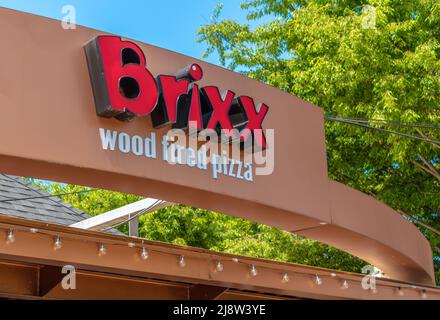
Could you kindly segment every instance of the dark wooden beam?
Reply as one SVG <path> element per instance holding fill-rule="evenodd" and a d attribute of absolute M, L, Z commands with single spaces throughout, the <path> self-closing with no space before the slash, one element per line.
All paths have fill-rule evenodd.
<path fill-rule="evenodd" d="M 188 296 L 189 300 L 213 300 L 217 298 L 227 290 L 229 289 L 225 287 L 214 286 L 208 285 L 197 284 L 189 288 Z"/>
<path fill-rule="evenodd" d="M 39 274 L 39 278 L 38 295 L 41 297 L 45 297 L 49 293 L 57 286 L 60 284 L 63 278 L 62 269 L 61 267 L 47 265 L 40 267 Z"/>
<path fill-rule="evenodd" d="M 49 299 L 58 299 L 89 300 L 87 299 L 100 300 L 114 299 L 121 300 L 186 300 L 189 285 L 181 283 L 177 283 L 134 277 L 129 277 L 112 274 L 107 274 L 77 270 L 76 274 L 77 282 L 76 290 L 64 290 L 59 284 L 45 297 Z"/>
<path fill-rule="evenodd" d="M 21 296 L 29 296 L 31 297 L 36 295 L 38 286 L 37 281 L 38 273 L 38 269 L 35 265 L 31 265 L 19 263 L 3 261 L 0 261 L 0 297 L 9 298 L 7 297 L 16 295 Z"/>
<path fill-rule="evenodd" d="M 238 290 L 231 290 L 225 287 L 217 286 L 176 282 L 133 277 L 80 270 L 76 271 L 77 285 L 76 290 L 66 290 L 62 288 L 61 283 L 64 276 L 61 266 L 56 266 L 41 264 L 31 264 L 0 260 L 0 299 L 29 299 L 33 300 L 46 299 L 127 299 L 133 300 L 142 299 L 180 300 L 191 299 L 195 300 L 226 299 L 230 300 L 243 299 L 283 299 L 287 297 L 278 297 L 250 292 L 242 292 Z"/>

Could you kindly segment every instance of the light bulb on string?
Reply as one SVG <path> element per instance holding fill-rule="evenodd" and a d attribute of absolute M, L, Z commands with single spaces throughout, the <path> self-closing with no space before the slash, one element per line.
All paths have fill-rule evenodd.
<path fill-rule="evenodd" d="M 184 255 L 181 255 L 179 259 L 179 265 L 182 269 L 183 268 L 186 266 L 186 262 L 185 257 Z"/>
<path fill-rule="evenodd" d="M 60 235 L 56 236 L 54 243 L 54 250 L 57 250 L 61 249 L 62 245 L 61 237 L 59 236 Z"/>
<path fill-rule="evenodd" d="M 341 288 L 344 289 L 348 289 L 349 287 L 349 282 L 347 280 L 343 280 Z"/>
<path fill-rule="evenodd" d="M 397 290 L 396 289 L 398 295 L 400 296 L 404 296 L 404 292 L 402 288 L 400 287 L 398 287 Z"/>
<path fill-rule="evenodd" d="M 323 282 L 321 278 L 317 275 L 315 277 L 315 282 L 318 286 L 322 285 Z"/>
<path fill-rule="evenodd" d="M 224 265 L 222 261 L 218 260 L 216 263 L 216 271 L 221 272 L 224 270 Z"/>
<path fill-rule="evenodd" d="M 253 263 L 250 268 L 250 273 L 252 277 L 256 277 L 258 274 L 258 272 L 256 267 Z"/>
<path fill-rule="evenodd" d="M 283 275 L 282 280 L 283 283 L 286 283 L 290 281 L 290 278 L 288 273 L 286 271 Z"/>
<path fill-rule="evenodd" d="M 9 229 L 7 235 L 6 241 L 8 244 L 11 243 L 15 242 L 15 234 L 13 229 Z"/>
<path fill-rule="evenodd" d="M 102 242 L 99 246 L 99 252 L 98 250 L 99 256 L 104 256 L 107 252 L 107 250 L 104 244 Z"/>
<path fill-rule="evenodd" d="M 147 260 L 149 258 L 149 254 L 148 250 L 144 247 L 141 249 L 140 256 L 142 260 Z"/>
<path fill-rule="evenodd" d="M 422 290 L 421 290 L 420 294 L 422 298 L 422 299 L 426 299 L 427 298 L 427 294 L 425 289 L 424 289 Z"/>

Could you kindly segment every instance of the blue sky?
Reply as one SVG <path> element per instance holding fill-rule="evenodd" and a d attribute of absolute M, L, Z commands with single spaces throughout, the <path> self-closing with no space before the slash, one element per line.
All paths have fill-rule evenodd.
<path fill-rule="evenodd" d="M 109 32 L 155 45 L 195 57 L 200 59 L 205 49 L 205 45 L 196 43 L 196 32 L 200 26 L 209 22 L 213 8 L 221 1 L 224 5 L 222 17 L 244 22 L 246 14 L 240 7 L 241 0 L 194 0 L 188 1 L 176 0 L 51 0 L 0 0 L 1 6 L 62 20 L 63 16 L 62 9 L 64 5 L 73 5 L 76 9 L 77 24 Z M 214 63 L 218 63 L 217 57 L 211 56 L 207 61 Z"/>

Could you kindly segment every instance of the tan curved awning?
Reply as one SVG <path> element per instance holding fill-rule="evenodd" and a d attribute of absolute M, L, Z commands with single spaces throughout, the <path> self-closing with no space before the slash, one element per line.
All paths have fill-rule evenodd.
<path fill-rule="evenodd" d="M 342 249 L 376 265 L 393 279 L 430 285 L 434 283 L 431 247 L 418 230 L 393 210 L 371 198 L 328 179 L 322 110 L 285 92 L 216 66 L 154 46 L 138 43 L 146 55 L 148 67 L 153 74 L 170 74 L 196 61 L 202 68 L 205 75 L 200 85 L 214 84 L 223 90 L 233 88 L 237 94 L 250 95 L 257 101 L 263 101 L 270 107 L 263 127 L 275 129 L 275 169 L 272 175 L 255 177 L 252 183 L 225 177 L 215 180 L 203 172 L 180 166 L 171 166 L 164 161 L 102 151 L 98 128 L 123 131 L 141 136 L 153 131 L 162 136 L 166 129 L 154 130 L 149 119 L 141 119 L 128 123 L 122 123 L 114 119 L 104 119 L 96 116 L 93 96 L 83 45 L 103 32 L 80 27 L 75 30 L 64 30 L 58 21 L 0 8 L 0 36 L 6 49 L 0 53 L 0 105 L 8 112 L 0 118 L 0 172 L 68 182 L 143 195 L 212 210 L 260 222 L 316 239 Z"/>

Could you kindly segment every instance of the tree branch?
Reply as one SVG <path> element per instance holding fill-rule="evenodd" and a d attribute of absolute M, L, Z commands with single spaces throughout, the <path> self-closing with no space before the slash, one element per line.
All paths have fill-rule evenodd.
<path fill-rule="evenodd" d="M 422 161 L 426 166 L 423 165 L 414 160 L 411 162 L 424 171 L 428 173 L 440 181 L 440 174 L 434 166 L 432 166 L 432 164 L 423 157 L 419 155 L 419 156 Z"/>
<path fill-rule="evenodd" d="M 429 140 L 430 138 L 422 132 L 419 128 L 415 128 L 415 129 L 419 134 L 421 136 L 424 138 Z M 440 150 L 440 146 L 434 143 L 431 144 L 435 146 L 433 147 L 439 148 Z"/>
<path fill-rule="evenodd" d="M 431 162 L 426 159 L 427 158 L 422 157 L 422 160 L 424 163 L 429 169 L 433 176 L 435 176 L 439 181 L 440 179 L 440 173 L 438 171 Z"/>
<path fill-rule="evenodd" d="M 421 159 L 422 161 L 429 169 L 430 170 L 435 174 L 440 176 L 440 175 L 437 170 L 432 164 L 430 161 L 429 161 L 424 157 L 419 154 L 418 155 Z"/>
<path fill-rule="evenodd" d="M 431 175 L 432 175 L 431 171 L 427 168 L 422 165 L 416 161 L 414 160 L 412 160 L 412 163 L 422 170 Z M 436 178 L 438 177 L 433 176 Z"/>
<path fill-rule="evenodd" d="M 405 216 L 410 219 L 416 224 L 420 225 L 425 228 L 428 229 L 433 232 L 440 236 L 440 231 L 420 221 L 411 215 L 406 213 L 401 210 L 397 210 L 399 213 Z"/>

